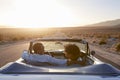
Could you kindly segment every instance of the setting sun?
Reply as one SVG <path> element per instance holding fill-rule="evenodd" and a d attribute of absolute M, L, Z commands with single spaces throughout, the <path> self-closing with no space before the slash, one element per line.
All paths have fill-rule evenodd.
<path fill-rule="evenodd" d="M 120 13 L 119 8 L 120 8 L 119 4 L 120 2 L 118 1 L 101 0 L 89 0 L 91 1 L 85 0 L 9 0 L 3 1 L 5 0 L 0 0 L 0 25 L 4 25 L 11 26 L 19 28 L 40 28 L 57 27 L 67 27 L 82 26 L 99 22 L 107 20 L 110 20 L 118 18 Z M 115 11 L 112 11 L 113 10 Z"/>
<path fill-rule="evenodd" d="M 8 24 L 8 25 L 12 25 L 16 27 L 29 28 L 38 28 L 55 27 L 59 27 L 64 26 L 62 27 L 69 26 L 74 26 L 74 25 L 77 21 L 77 19 L 75 15 L 68 9 L 66 7 L 59 4 L 54 0 L 47 0 L 47 3 L 46 0 L 34 0 L 36 1 L 32 0 L 17 0 L 14 2 L 13 11 L 12 9 L 9 13 L 10 16 L 3 16 L 5 17 L 5 21 L 3 21 L 4 24 L 4 22 Z"/>

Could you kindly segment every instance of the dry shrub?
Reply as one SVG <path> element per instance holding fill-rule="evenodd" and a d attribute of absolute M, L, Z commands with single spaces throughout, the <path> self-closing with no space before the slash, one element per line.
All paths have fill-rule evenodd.
<path fill-rule="evenodd" d="M 120 51 L 120 42 L 118 43 L 117 44 L 115 48 L 116 48 L 116 51 Z"/>
<path fill-rule="evenodd" d="M 93 41 L 93 43 L 96 43 L 96 41 Z"/>
<path fill-rule="evenodd" d="M 108 43 L 107 42 L 105 39 L 101 39 L 99 43 L 99 45 L 103 45 Z"/>
<path fill-rule="evenodd" d="M 18 39 L 19 38 L 16 37 L 12 38 L 12 41 L 18 41 Z"/>
<path fill-rule="evenodd" d="M 3 36 L 0 34 L 0 41 L 4 40 L 3 39 Z"/>

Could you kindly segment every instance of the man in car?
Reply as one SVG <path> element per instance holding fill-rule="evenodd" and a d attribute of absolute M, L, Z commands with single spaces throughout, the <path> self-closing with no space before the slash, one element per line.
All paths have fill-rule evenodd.
<path fill-rule="evenodd" d="M 81 53 L 78 46 L 74 44 L 68 44 L 66 45 L 65 46 L 65 52 L 64 50 L 65 57 L 68 59 L 67 62 L 68 67 L 70 65 L 77 64 L 82 66 L 85 65 L 85 61 L 83 60 L 79 60 L 81 54 L 82 56 L 82 53 Z"/>
<path fill-rule="evenodd" d="M 50 55 L 44 54 L 44 47 L 42 43 L 35 43 L 34 46 L 32 41 L 30 44 L 29 50 L 30 48 L 30 53 L 23 53 L 22 56 L 23 59 L 30 62 L 30 61 L 33 62 L 45 62 L 58 65 L 66 65 L 67 61 L 66 59 L 57 59 L 53 57 Z M 35 52 L 32 52 L 32 48 L 33 50 Z M 33 46 L 32 47 L 32 45 L 33 45 Z"/>

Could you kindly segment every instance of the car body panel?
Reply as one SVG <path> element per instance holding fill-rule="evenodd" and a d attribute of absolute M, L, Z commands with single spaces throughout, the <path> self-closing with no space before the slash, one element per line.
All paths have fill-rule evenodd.
<path fill-rule="evenodd" d="M 66 74 L 62 75 L 58 75 L 54 74 L 50 75 L 44 74 L 10 74 L 4 75 L 0 74 L 0 80 L 120 80 L 120 76 L 106 76 L 92 75 L 66 75 L 68 74 L 64 75 Z"/>

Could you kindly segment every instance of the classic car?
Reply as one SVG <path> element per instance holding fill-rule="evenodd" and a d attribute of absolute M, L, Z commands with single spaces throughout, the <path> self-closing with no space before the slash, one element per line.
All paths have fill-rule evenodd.
<path fill-rule="evenodd" d="M 83 66 L 81 65 L 74 65 L 70 66 L 64 65 L 63 66 L 55 65 L 49 63 L 39 62 L 28 62 L 25 60 L 21 58 L 14 62 L 11 62 L 0 68 L 0 80 L 120 80 L 120 70 L 119 70 L 113 66 L 107 63 L 105 63 L 101 61 L 94 56 L 95 52 L 90 50 L 88 42 L 84 41 L 86 40 L 78 39 L 37 39 L 32 43 L 40 42 L 44 45 L 45 49 L 45 54 L 50 55 L 53 57 L 60 59 L 66 59 L 65 55 L 64 54 L 64 46 L 67 44 L 76 44 L 79 48 L 82 53 L 82 58 L 80 55 L 80 60 L 86 59 L 84 60 L 86 61 L 85 64 L 87 64 Z M 31 54 L 29 49 L 27 50 L 23 50 L 23 53 L 27 52 Z"/>

